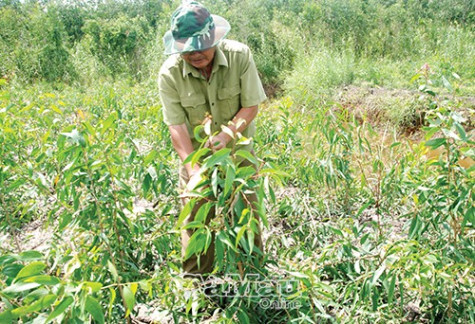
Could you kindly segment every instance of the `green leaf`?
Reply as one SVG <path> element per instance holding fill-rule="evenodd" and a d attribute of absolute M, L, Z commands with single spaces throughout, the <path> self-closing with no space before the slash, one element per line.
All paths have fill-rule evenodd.
<path fill-rule="evenodd" d="M 334 227 L 330 226 L 328 228 L 333 232 L 339 236 L 343 236 L 342 237 L 344 236 L 342 231 Z"/>
<path fill-rule="evenodd" d="M 99 292 L 103 285 L 99 282 L 92 282 L 86 281 L 82 283 L 82 288 L 87 291 L 93 293 Z"/>
<path fill-rule="evenodd" d="M 35 312 L 39 311 L 42 309 L 50 307 L 58 297 L 54 294 L 48 294 L 43 297 L 39 300 L 29 305 L 20 307 L 13 310 L 12 311 L 12 315 L 16 318 Z"/>
<path fill-rule="evenodd" d="M 224 232 L 220 232 L 217 237 L 218 238 L 216 239 L 225 244 L 229 247 L 235 252 L 239 252 L 238 251 L 235 246 L 234 246 L 229 238 Z"/>
<path fill-rule="evenodd" d="M 96 137 L 96 132 L 92 125 L 89 122 L 85 121 L 84 120 L 83 124 L 88 132 L 93 136 Z"/>
<path fill-rule="evenodd" d="M 186 250 L 184 259 L 186 260 L 190 258 L 193 254 L 198 254 L 204 250 L 205 249 L 206 237 L 205 233 L 203 228 L 201 228 L 197 230 L 196 231 L 191 237 Z"/>
<path fill-rule="evenodd" d="M 441 146 L 446 144 L 446 139 L 444 138 L 438 138 L 430 140 L 425 143 L 425 146 L 430 147 L 433 149 L 435 149 Z"/>
<path fill-rule="evenodd" d="M 373 167 L 373 172 L 375 173 L 380 172 L 384 169 L 384 165 L 382 161 L 378 159 L 374 159 L 372 167 Z"/>
<path fill-rule="evenodd" d="M 244 150 L 238 150 L 235 154 L 238 156 L 243 158 L 246 159 L 252 163 L 257 165 L 258 163 L 258 161 L 254 155 L 248 151 Z"/>
<path fill-rule="evenodd" d="M 177 222 L 175 227 L 177 228 L 181 227 L 181 225 L 186 218 L 191 214 L 191 212 L 193 209 L 196 202 L 196 200 L 194 199 L 190 199 L 185 205 L 182 210 L 180 214 Z"/>
<path fill-rule="evenodd" d="M 204 223 L 210 211 L 213 206 L 213 203 L 211 202 L 207 202 L 200 206 L 200 207 L 195 216 L 194 220 L 202 224 Z"/>
<path fill-rule="evenodd" d="M 355 265 L 354 263 L 355 272 L 359 274 L 361 273 L 360 260 L 358 260 L 360 259 L 356 260 Z"/>
<path fill-rule="evenodd" d="M 19 179 L 18 179 L 12 183 L 5 189 L 5 193 L 9 193 L 16 189 L 25 183 L 26 183 L 27 180 L 22 178 Z"/>
<path fill-rule="evenodd" d="M 321 314 L 325 314 L 327 312 L 324 308 L 322 304 L 318 299 L 319 298 L 312 298 L 313 302 Z"/>
<path fill-rule="evenodd" d="M 91 314 L 95 321 L 99 323 L 99 324 L 103 324 L 104 322 L 104 316 L 102 308 L 97 300 L 93 297 L 89 295 L 86 298 L 85 307 L 86 311 Z"/>
<path fill-rule="evenodd" d="M 222 241 L 218 239 L 215 242 L 216 261 L 216 263 L 221 270 L 224 260 L 224 246 Z"/>
<path fill-rule="evenodd" d="M 262 221 L 264 226 L 268 229 L 267 211 L 264 203 L 262 203 L 264 200 L 265 194 L 263 186 L 259 186 L 257 192 L 258 203 L 257 206 L 257 213 L 259 217 Z M 268 179 L 267 176 L 266 179 Z M 270 190 L 270 185 L 269 188 Z"/>
<path fill-rule="evenodd" d="M 249 317 L 244 309 L 240 308 L 236 315 L 237 315 L 238 319 L 239 319 L 239 323 L 248 324 L 250 324 L 250 320 Z"/>
<path fill-rule="evenodd" d="M 67 225 L 69 225 L 73 218 L 73 213 L 71 213 L 66 211 L 61 215 L 60 220 L 60 222 L 58 228 L 61 232 Z"/>
<path fill-rule="evenodd" d="M 46 268 L 46 264 L 42 263 L 44 262 L 36 261 L 38 262 L 33 262 L 29 264 L 20 270 L 15 279 L 19 279 L 22 278 L 36 275 L 40 273 Z"/>
<path fill-rule="evenodd" d="M 459 134 L 461 139 L 465 142 L 467 142 L 468 139 L 466 133 L 464 129 L 459 123 L 455 122 L 454 125 L 457 130 Z"/>
<path fill-rule="evenodd" d="M 205 246 L 203 252 L 205 254 L 206 254 L 210 245 L 211 245 L 212 237 L 211 231 L 206 226 L 206 237 Z"/>
<path fill-rule="evenodd" d="M 250 212 L 249 208 L 245 208 L 241 211 L 241 214 L 240 218 L 238 222 L 238 224 L 242 224 L 245 218 Z"/>
<path fill-rule="evenodd" d="M 396 275 L 393 275 L 391 279 L 391 280 L 388 291 L 388 304 L 391 305 L 393 300 L 395 287 L 396 279 Z"/>
<path fill-rule="evenodd" d="M 107 262 L 108 268 L 113 277 L 116 282 L 118 278 L 118 273 L 116 268 L 113 263 L 109 260 Z"/>
<path fill-rule="evenodd" d="M 225 148 L 218 151 L 211 156 L 205 160 L 204 167 L 206 169 L 221 163 L 228 158 L 231 152 L 231 149 L 227 148 Z"/>
<path fill-rule="evenodd" d="M 193 300 L 192 295 L 191 294 L 188 298 L 186 305 L 185 311 L 187 315 L 188 313 L 189 315 L 191 308 L 192 310 Z"/>
<path fill-rule="evenodd" d="M 425 140 L 427 140 L 431 139 L 434 134 L 441 129 L 438 127 L 431 127 L 433 128 L 428 128 L 428 129 L 425 134 L 424 136 Z"/>
<path fill-rule="evenodd" d="M 210 153 L 212 151 L 208 148 L 202 148 L 196 151 L 195 151 L 187 157 L 183 163 L 184 164 L 191 162 L 192 167 L 193 166 L 200 161 L 200 159 Z"/>
<path fill-rule="evenodd" d="M 42 285 L 38 284 L 39 283 L 18 283 L 8 287 L 2 291 L 2 292 L 6 294 L 11 293 L 17 293 L 29 290 L 34 289 Z"/>
<path fill-rule="evenodd" d="M 233 167 L 234 166 L 229 165 L 227 168 L 226 173 L 226 177 L 225 181 L 224 192 L 223 191 L 224 196 L 227 196 L 231 189 L 235 178 L 235 171 Z"/>
<path fill-rule="evenodd" d="M 152 179 L 150 175 L 151 174 L 146 174 L 142 183 L 142 185 L 143 195 L 146 196 L 150 189 L 152 183 Z"/>
<path fill-rule="evenodd" d="M 249 253 L 252 253 L 254 248 L 254 242 L 255 234 L 252 230 L 248 230 L 247 232 L 248 238 L 249 249 Z"/>
<path fill-rule="evenodd" d="M 123 290 L 124 300 L 127 308 L 125 317 L 128 317 L 131 311 L 132 311 L 135 304 L 135 295 L 129 286 L 125 286 Z"/>
<path fill-rule="evenodd" d="M 37 105 L 34 103 L 30 103 L 30 104 L 26 106 L 22 109 L 21 108 L 20 113 L 29 111 L 30 110 Z"/>
<path fill-rule="evenodd" d="M 452 85 L 450 83 L 445 77 L 446 76 L 442 76 L 442 79 L 441 77 L 444 87 L 446 88 L 450 91 L 453 91 Z"/>
<path fill-rule="evenodd" d="M 283 177 L 290 177 L 290 174 L 287 173 L 281 170 L 276 169 L 272 168 L 266 168 L 260 170 L 260 174 L 266 174 L 278 176 Z"/>
<path fill-rule="evenodd" d="M 142 291 L 148 293 L 146 292 L 151 293 L 152 291 L 152 287 L 153 289 L 151 282 L 148 280 L 140 280 L 138 284 Z"/>
<path fill-rule="evenodd" d="M 419 79 L 421 76 L 421 74 L 416 74 L 410 79 L 410 83 L 412 83 Z"/>
<path fill-rule="evenodd" d="M 367 202 L 363 205 L 361 206 L 356 215 L 356 217 L 359 217 L 362 213 L 365 210 L 374 202 L 370 201 L 368 202 Z"/>
<path fill-rule="evenodd" d="M 461 148 L 460 149 L 461 153 L 465 156 L 470 158 L 475 159 L 475 149 L 473 148 L 467 147 L 463 147 Z M 472 172 L 468 170 L 467 170 L 467 172 Z"/>
<path fill-rule="evenodd" d="M 0 323 L 5 323 L 5 324 L 9 323 L 13 323 L 13 317 L 10 309 L 9 309 L 1 313 L 0 314 Z"/>
<path fill-rule="evenodd" d="M 475 222 L 475 207 L 471 206 L 473 207 L 468 208 L 468 209 L 464 216 L 461 227 L 464 229 L 467 223 L 471 223 L 473 227 L 473 225 Z"/>
<path fill-rule="evenodd" d="M 418 215 L 415 215 L 412 220 L 411 223 L 409 231 L 409 238 L 414 238 L 417 234 L 420 227 L 421 223 L 419 219 Z"/>
<path fill-rule="evenodd" d="M 159 153 L 155 150 L 152 150 L 144 159 L 144 163 L 145 167 L 147 165 L 155 159 L 158 154 Z"/>
<path fill-rule="evenodd" d="M 446 137 L 451 138 L 457 141 L 460 140 L 459 136 L 452 130 L 447 129 L 443 128 L 442 131 L 445 136 Z"/>
<path fill-rule="evenodd" d="M 55 105 L 53 104 L 50 106 L 51 110 L 52 110 L 57 113 L 61 115 L 63 115 L 63 112 Z"/>
<path fill-rule="evenodd" d="M 299 272 L 287 271 L 286 271 L 288 274 L 292 276 L 292 278 L 307 279 L 310 277 L 307 274 Z"/>
<path fill-rule="evenodd" d="M 110 298 L 108 306 L 108 311 L 110 315 L 112 311 L 112 307 L 114 306 L 114 304 L 116 297 L 116 290 L 111 287 L 109 289 L 110 294 Z"/>
<path fill-rule="evenodd" d="M 3 266 L 2 273 L 3 274 L 11 279 L 14 279 L 18 273 L 23 267 L 21 264 L 13 263 L 12 264 L 8 264 Z"/>
<path fill-rule="evenodd" d="M 205 226 L 201 221 L 197 221 L 195 220 L 185 225 L 182 229 L 185 230 L 196 228 L 203 228 Z"/>
<path fill-rule="evenodd" d="M 219 181 L 218 172 L 218 168 L 215 168 L 212 174 L 211 179 L 211 187 L 215 198 L 219 194 L 217 193 L 218 187 L 218 179 Z"/>
<path fill-rule="evenodd" d="M 372 308 L 373 312 L 376 312 L 378 307 L 379 293 L 378 289 L 375 287 L 373 287 L 371 296 L 372 302 Z"/>
<path fill-rule="evenodd" d="M 245 167 L 239 167 L 236 174 L 236 178 L 242 179 L 246 179 L 256 174 L 256 170 L 251 166 L 247 166 Z"/>
<path fill-rule="evenodd" d="M 204 129 L 204 127 L 203 125 L 199 125 L 195 127 L 193 131 L 195 139 L 200 143 L 204 142 L 206 139 L 206 137 L 201 137 L 201 134 Z"/>
<path fill-rule="evenodd" d="M 101 134 L 104 134 L 113 124 L 118 118 L 118 115 L 116 111 L 115 111 L 111 113 L 107 119 L 103 122 L 103 126 L 101 130 Z"/>
<path fill-rule="evenodd" d="M 274 191 L 271 186 L 269 176 L 265 176 L 263 184 L 265 189 L 269 192 L 269 196 L 271 197 L 271 200 L 275 205 L 276 201 L 276 197 Z M 259 192 L 260 198 L 260 200 L 263 200 L 265 195 L 263 190 Z"/>
<path fill-rule="evenodd" d="M 56 277 L 51 276 L 47 275 L 37 275 L 39 276 L 34 276 L 26 279 L 24 282 L 33 282 L 38 283 L 44 285 L 55 285 L 60 283 L 60 280 Z"/>
<path fill-rule="evenodd" d="M 377 282 L 379 278 L 385 270 L 386 268 L 385 264 L 381 265 L 379 269 L 374 273 L 371 283 L 373 285 Z"/>
<path fill-rule="evenodd" d="M 257 213 L 258 213 L 259 217 L 262 221 L 264 226 L 267 228 L 269 227 L 268 222 L 266 211 L 266 209 L 263 203 L 259 204 L 259 205 Z"/>
<path fill-rule="evenodd" d="M 67 296 L 54 308 L 53 312 L 51 312 L 46 321 L 47 322 L 48 322 L 60 315 L 72 304 L 74 300 L 73 297 L 69 296 Z"/>
<path fill-rule="evenodd" d="M 242 226 L 238 233 L 236 237 L 235 247 L 237 248 L 242 237 L 246 231 L 247 229 L 247 224 L 246 224 Z"/>

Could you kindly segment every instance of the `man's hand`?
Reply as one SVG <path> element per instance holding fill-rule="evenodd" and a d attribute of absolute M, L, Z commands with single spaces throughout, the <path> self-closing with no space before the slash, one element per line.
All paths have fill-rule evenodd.
<path fill-rule="evenodd" d="M 193 191 L 200 182 L 201 182 L 202 178 L 201 172 L 194 172 L 190 177 L 190 178 L 186 186 L 186 191 Z"/>
<path fill-rule="evenodd" d="M 207 143 L 204 146 L 210 149 L 214 152 L 226 147 L 226 146 L 230 141 L 232 138 L 224 132 L 220 132 L 219 134 L 215 136 L 211 136 Z"/>

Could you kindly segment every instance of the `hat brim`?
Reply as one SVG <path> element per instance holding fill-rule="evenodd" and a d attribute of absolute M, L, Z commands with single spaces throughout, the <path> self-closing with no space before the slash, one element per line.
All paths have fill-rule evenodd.
<path fill-rule="evenodd" d="M 164 46 L 165 47 L 164 54 L 169 55 L 179 53 L 204 50 L 215 46 L 223 39 L 224 39 L 229 32 L 231 27 L 228 21 L 222 17 L 217 15 L 211 15 L 215 24 L 215 28 L 207 35 L 203 35 L 181 39 L 174 39 L 171 31 L 170 30 L 166 32 L 163 38 Z"/>

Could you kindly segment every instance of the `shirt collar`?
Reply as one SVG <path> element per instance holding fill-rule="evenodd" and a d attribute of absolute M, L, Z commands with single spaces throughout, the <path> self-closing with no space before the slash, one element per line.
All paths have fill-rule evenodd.
<path fill-rule="evenodd" d="M 217 46 L 214 59 L 212 73 L 216 72 L 220 66 L 228 67 L 228 62 L 226 57 L 223 52 L 220 48 L 221 47 Z M 199 71 L 194 67 L 185 61 L 183 60 L 184 64 L 183 65 L 183 77 L 185 77 L 191 73 L 194 77 L 198 78 L 202 77 Z"/>

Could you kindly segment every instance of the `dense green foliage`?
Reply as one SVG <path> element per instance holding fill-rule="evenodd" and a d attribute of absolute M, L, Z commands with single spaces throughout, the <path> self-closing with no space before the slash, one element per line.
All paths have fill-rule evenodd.
<path fill-rule="evenodd" d="M 233 27 L 230 37 L 244 42 L 251 47 L 264 82 L 270 86 L 281 85 L 295 65 L 295 72 L 289 79 L 291 89 L 298 88 L 319 89 L 364 80 L 378 85 L 394 82 L 399 76 L 391 72 L 396 68 L 405 81 L 424 63 L 438 63 L 460 72 L 466 80 L 474 77 L 473 49 L 475 6 L 474 1 L 456 0 L 431 1 L 393 0 L 389 1 L 337 0 L 311 1 L 297 0 L 267 1 L 221 1 L 204 1 L 212 11 L 227 18 Z M 10 77 L 12 73 L 25 82 L 37 80 L 79 82 L 88 84 L 106 77 L 142 80 L 154 77 L 160 64 L 164 59 L 161 37 L 168 28 L 170 14 L 180 1 L 164 0 L 71 2 L 51 1 L 22 3 L 2 0 L 0 7 L 0 74 Z M 315 73 L 306 73 L 305 83 L 300 79 L 303 70 L 309 68 Z"/>
<path fill-rule="evenodd" d="M 190 225 L 198 229 L 187 254 L 199 254 L 208 248 L 213 233 L 216 237 L 216 268 L 220 276 L 259 273 L 261 286 L 246 277 L 235 282 L 243 296 L 212 298 L 202 293 L 196 280 L 181 277 L 179 230 L 189 208 L 180 213 L 177 170 L 178 162 L 162 120 L 156 85 L 157 70 L 164 59 L 160 40 L 179 1 L 111 1 L 79 2 L 0 0 L 0 261 L 0 322 L 117 323 L 128 320 L 145 304 L 156 310 L 154 317 L 159 322 L 201 322 L 209 318 L 222 323 L 332 323 L 403 322 L 460 323 L 475 321 L 474 188 L 473 92 L 475 88 L 474 1 L 455 0 L 314 0 L 228 0 L 204 1 L 212 11 L 229 19 L 233 28 L 231 37 L 249 44 L 268 91 L 282 90 L 281 96 L 262 106 L 257 122 L 256 159 L 240 150 L 199 150 L 188 159 L 202 162 L 204 195 L 208 200 L 203 209 L 214 207 L 224 216 L 206 224 L 202 218 Z M 405 99 L 385 98 L 376 110 L 358 114 L 355 107 L 337 99 L 350 85 L 363 88 L 380 87 L 404 88 L 411 95 Z M 240 207 L 244 192 L 256 192 L 262 205 L 257 213 L 265 226 L 266 252 L 263 268 L 257 267 L 252 250 L 256 224 L 250 212 Z M 28 244 L 27 225 L 40 221 L 52 233 L 41 250 Z M 257 169 L 235 165 L 238 156 L 256 162 Z M 418 136 L 402 136 L 401 128 L 417 125 Z M 243 270 L 236 261 L 249 261 Z"/>
<path fill-rule="evenodd" d="M 269 200 L 267 213 L 270 235 L 267 240 L 268 266 L 262 275 L 298 281 L 291 296 L 268 295 L 274 302 L 293 301 L 299 306 L 277 311 L 262 307 L 255 298 L 237 298 L 219 317 L 223 320 L 235 317 L 244 322 L 270 321 L 285 322 L 291 318 L 311 322 L 324 318 L 337 321 L 402 320 L 410 304 L 417 303 L 422 317 L 434 321 L 473 320 L 473 244 L 473 165 L 468 170 L 460 166 L 460 160 L 474 156 L 471 135 L 465 131 L 466 117 L 459 113 L 460 101 L 433 99 L 434 92 L 422 78 L 422 88 L 431 116 L 424 141 L 419 144 L 397 141 L 393 134 L 380 137 L 367 123 L 360 124 L 345 113 L 339 114 L 327 107 L 320 109 L 298 106 L 285 98 L 266 109 L 260 119 L 260 132 L 256 139 L 262 166 L 259 170 L 262 189 L 257 188 L 253 171 L 235 169 L 228 151 L 220 151 L 206 160 L 205 166 L 210 168 L 210 190 L 224 190 L 223 200 L 233 191 L 258 189 Z M 56 316 L 67 322 L 86 320 L 91 316 L 98 322 L 114 322 L 129 314 L 136 302 L 152 302 L 176 318 L 207 317 L 207 311 L 195 312 L 209 303 L 203 295 L 191 294 L 192 283 L 177 277 L 179 256 L 176 189 L 175 158 L 171 158 L 167 131 L 162 125 L 155 98 L 142 87 L 114 87 L 106 85 L 85 95 L 67 87 L 55 94 L 36 89 L 30 92 L 17 91 L 5 82 L 2 87 L 0 117 L 2 166 L 0 175 L 2 227 L 17 237 L 16 229 L 32 219 L 43 218 L 54 231 L 69 233 L 65 241 L 59 235 L 45 254 L 37 252 L 5 253 L 0 259 L 2 280 L 7 287 L 0 293 L 9 310 L 1 318 L 38 318 L 39 323 Z M 221 233 L 224 248 L 230 252 L 252 232 L 229 228 Z M 203 229 L 203 238 L 198 238 L 189 253 L 198 253 L 207 247 L 206 233 L 218 225 L 193 225 Z M 268 187 L 265 174 L 282 174 L 288 173 L 283 189 Z M 155 202 L 155 207 L 142 212 L 133 210 L 138 199 Z M 427 158 L 427 149 L 443 146 L 450 154 Z M 223 259 L 220 264 L 231 273 L 237 265 Z M 235 175 L 229 184 L 230 172 Z M 436 133 L 444 136 L 432 138 Z"/>

